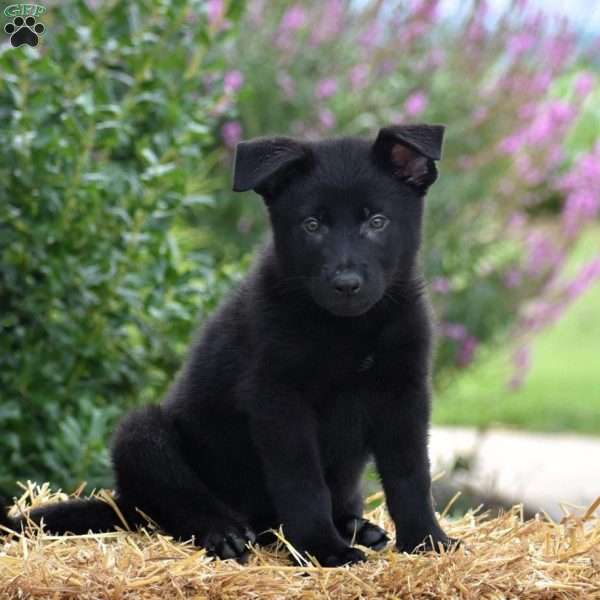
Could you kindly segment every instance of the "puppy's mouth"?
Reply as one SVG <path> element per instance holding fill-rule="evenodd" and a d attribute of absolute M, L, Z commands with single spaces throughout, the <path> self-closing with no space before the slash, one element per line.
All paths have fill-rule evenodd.
<path fill-rule="evenodd" d="M 364 314 L 370 310 L 380 299 L 378 290 L 366 288 L 355 294 L 351 295 L 342 294 L 333 292 L 330 285 L 322 285 L 319 281 L 315 279 L 309 288 L 310 294 L 314 302 L 323 309 L 335 316 L 344 317 L 356 317 Z"/>
<path fill-rule="evenodd" d="M 337 302 L 322 306 L 332 314 L 335 316 L 346 317 L 352 317 L 359 316 L 367 312 L 374 304 L 368 300 L 356 300 L 349 300 L 342 302 Z"/>

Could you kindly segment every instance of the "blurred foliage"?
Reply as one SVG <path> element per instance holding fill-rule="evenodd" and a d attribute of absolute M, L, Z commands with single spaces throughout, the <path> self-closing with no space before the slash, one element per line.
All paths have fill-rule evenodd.
<path fill-rule="evenodd" d="M 426 267 L 442 332 L 437 374 L 439 378 L 470 364 L 478 344 L 496 343 L 510 332 L 536 332 L 563 304 L 563 287 L 553 287 L 586 219 L 593 220 L 594 145 L 598 138 L 596 77 L 571 32 L 524 13 L 521 1 L 491 26 L 483 2 L 465 3 L 451 19 L 440 18 L 436 0 L 354 2 L 350 0 L 299 1 L 227 0 L 96 1 L 47 2 L 46 29 L 39 47 L 12 48 L 6 38 L 0 52 L 0 486 L 11 488 L 15 479 L 49 480 L 70 490 L 83 479 L 95 486 L 109 484 L 107 444 L 117 418 L 130 406 L 159 399 L 178 368 L 193 331 L 247 267 L 249 253 L 264 234 L 267 221 L 259 198 L 229 193 L 232 150 L 238 138 L 277 132 L 311 138 L 341 133 L 373 135 L 382 124 L 421 121 L 447 123 L 448 131 L 441 177 L 428 198 Z M 567 288 L 567 300 L 579 294 L 597 273 L 589 268 Z"/>
<path fill-rule="evenodd" d="M 596 284 L 587 294 L 579 299 L 559 323 L 536 337 L 532 345 L 532 368 L 526 380 L 518 390 L 508 393 L 505 383 L 511 372 L 510 356 L 505 348 L 490 348 L 480 354 L 468 372 L 456 373 L 438 393 L 438 401 L 434 404 L 433 421 L 438 424 L 470 426 L 482 429 L 493 427 L 516 427 L 536 431 L 567 431 L 585 434 L 600 435 L 600 373 L 598 367 L 600 349 L 600 285 Z M 600 246 L 600 225 L 588 231 L 579 241 L 576 249 L 570 258 L 568 269 L 575 273 L 598 253 Z"/>
<path fill-rule="evenodd" d="M 219 118 L 218 105 L 222 98 L 222 53 L 214 51 L 232 34 L 210 27 L 203 1 L 131 2 L 61 2 L 44 17 L 47 31 L 39 48 L 3 46 L 0 57 L 0 419 L 0 485 L 11 485 L 18 478 L 49 479 L 70 489 L 83 479 L 94 485 L 107 484 L 108 444 L 115 420 L 129 406 L 157 398 L 174 375 L 199 315 L 212 309 L 238 269 L 216 264 L 209 252 L 180 247 L 176 228 L 192 210 L 198 219 L 215 208 L 210 192 L 216 186 L 209 171 L 217 160 L 212 133 Z"/>
<path fill-rule="evenodd" d="M 425 268 L 441 327 L 436 374 L 438 381 L 471 363 L 479 345 L 504 342 L 510 334 L 521 345 L 560 314 L 567 301 L 569 283 L 561 279 L 565 262 L 584 226 L 596 216 L 600 202 L 591 165 L 595 160 L 594 146 L 600 138 L 598 75 L 593 53 L 583 47 L 568 22 L 554 19 L 524 2 L 514 1 L 502 14 L 492 13 L 487 2 L 474 0 L 444 13 L 438 0 L 380 1 L 325 0 L 317 4 L 308 0 L 285 0 L 275 4 L 260 0 L 251 0 L 229 56 L 244 81 L 238 91 L 239 120 L 223 130 L 225 143 L 232 146 L 231 130 L 244 137 L 277 133 L 312 138 L 343 134 L 375 135 L 379 127 L 391 123 L 436 122 L 448 125 L 440 178 L 427 197 Z M 224 193 L 218 204 L 229 207 L 228 224 L 235 217 L 248 245 L 260 237 L 264 223 L 259 207 Z M 571 184 L 565 186 L 566 176 L 580 164 L 588 165 L 570 177 Z"/>

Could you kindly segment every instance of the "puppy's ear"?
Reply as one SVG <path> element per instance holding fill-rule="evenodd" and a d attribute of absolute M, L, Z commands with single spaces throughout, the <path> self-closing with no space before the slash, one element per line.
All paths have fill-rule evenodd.
<path fill-rule="evenodd" d="M 240 142 L 236 148 L 234 163 L 233 191 L 245 191 L 251 189 L 264 196 L 269 196 L 275 189 L 294 169 L 306 166 L 309 156 L 308 149 L 298 141 L 284 137 L 274 137 L 270 138 L 258 138 L 253 140 Z"/>
<path fill-rule="evenodd" d="M 386 127 L 381 129 L 373 145 L 373 153 L 377 162 L 387 169 L 391 170 L 394 175 L 421 193 L 425 193 L 430 185 L 437 179 L 438 172 L 434 161 L 441 160 L 443 137 L 445 128 L 441 125 L 433 125 L 419 124 L 417 125 L 399 125 Z"/>

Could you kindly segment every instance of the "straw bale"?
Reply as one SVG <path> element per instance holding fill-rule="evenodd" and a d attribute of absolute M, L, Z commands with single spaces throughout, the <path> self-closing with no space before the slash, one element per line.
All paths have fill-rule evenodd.
<path fill-rule="evenodd" d="M 530 520 L 523 520 L 521 507 L 517 506 L 505 513 L 495 517 L 472 510 L 459 519 L 442 518 L 444 526 L 451 535 L 464 541 L 455 552 L 415 555 L 401 554 L 389 548 L 379 553 L 368 551 L 368 562 L 350 567 L 326 569 L 314 564 L 297 567 L 290 558 L 285 538 L 281 536 L 278 544 L 265 548 L 254 548 L 247 566 L 231 561 L 211 560 L 204 551 L 188 543 L 176 542 L 149 527 L 136 532 L 116 531 L 112 533 L 66 536 L 49 536 L 38 528 L 27 535 L 10 532 L 0 543 L 0 598 L 63 599 L 149 599 L 194 598 L 200 600 L 256 598 L 265 600 L 284 599 L 449 599 L 600 599 L 600 498 L 586 510 L 564 506 L 565 517 L 558 523 L 541 514 Z M 15 513 L 49 501 L 61 501 L 67 495 L 29 483 L 13 508 Z M 366 516 L 393 533 L 393 526 L 381 505 Z"/>

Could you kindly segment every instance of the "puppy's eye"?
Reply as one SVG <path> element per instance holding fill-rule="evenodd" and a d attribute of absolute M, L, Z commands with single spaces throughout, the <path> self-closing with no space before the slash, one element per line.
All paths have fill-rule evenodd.
<path fill-rule="evenodd" d="M 309 217 L 303 221 L 302 225 L 305 231 L 309 233 L 316 233 L 320 229 L 321 225 L 318 219 L 313 217 Z"/>
<path fill-rule="evenodd" d="M 383 215 L 379 214 L 375 214 L 368 222 L 368 227 L 374 230 L 381 230 L 385 228 L 389 221 L 389 219 Z"/>

